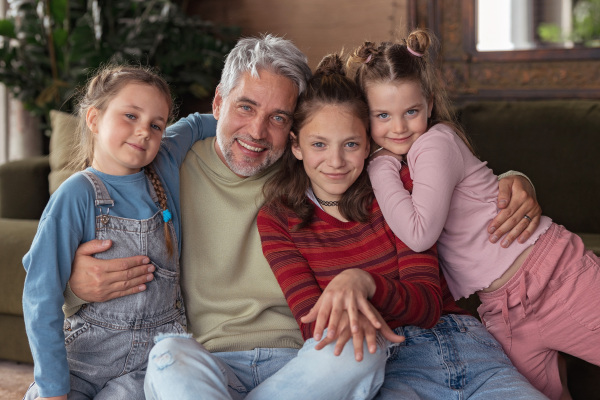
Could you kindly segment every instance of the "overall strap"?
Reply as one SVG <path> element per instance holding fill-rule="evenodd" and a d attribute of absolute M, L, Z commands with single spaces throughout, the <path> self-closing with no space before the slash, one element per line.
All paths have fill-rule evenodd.
<path fill-rule="evenodd" d="M 95 205 L 100 208 L 104 205 L 110 207 L 114 206 L 114 201 L 112 200 L 106 187 L 100 178 L 92 172 L 88 170 L 80 171 L 90 182 L 93 188 L 94 188 L 96 200 L 95 201 Z"/>

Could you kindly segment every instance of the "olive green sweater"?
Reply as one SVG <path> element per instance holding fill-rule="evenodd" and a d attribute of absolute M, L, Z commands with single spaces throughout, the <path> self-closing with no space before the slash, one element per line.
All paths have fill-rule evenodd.
<path fill-rule="evenodd" d="M 256 224 L 256 217 L 263 202 L 262 187 L 266 180 L 274 171 L 276 167 L 252 177 L 241 178 L 234 174 L 219 158 L 215 150 L 215 138 L 210 138 L 196 143 L 188 154 L 181 168 L 182 250 L 182 285 L 188 319 L 188 328 L 195 338 L 211 352 L 249 350 L 257 347 L 300 348 L 303 342 L 299 329 L 280 288 L 262 252 L 261 243 Z"/>

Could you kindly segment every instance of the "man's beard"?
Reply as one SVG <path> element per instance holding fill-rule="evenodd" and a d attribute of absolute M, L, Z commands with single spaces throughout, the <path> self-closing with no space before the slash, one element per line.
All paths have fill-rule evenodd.
<path fill-rule="evenodd" d="M 284 149 L 274 152 L 272 144 L 266 141 L 253 139 L 248 136 L 238 135 L 234 135 L 230 137 L 228 142 L 225 142 L 224 135 L 221 134 L 218 123 L 217 125 L 217 133 L 216 137 L 217 143 L 226 162 L 230 169 L 236 174 L 240 176 L 249 177 L 257 174 L 265 170 L 272 165 L 283 155 Z M 249 144 L 255 144 L 265 148 L 264 152 L 267 152 L 267 156 L 258 164 L 256 164 L 256 159 L 251 157 L 246 157 L 242 153 L 240 159 L 236 159 L 232 150 L 232 146 L 238 138 L 242 139 Z"/>

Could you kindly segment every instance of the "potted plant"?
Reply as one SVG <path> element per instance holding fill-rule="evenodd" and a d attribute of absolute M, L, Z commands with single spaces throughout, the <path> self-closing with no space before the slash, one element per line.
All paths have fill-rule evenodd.
<path fill-rule="evenodd" d="M 140 63 L 157 67 L 170 84 L 177 99 L 200 99 L 211 95 L 219 78 L 225 55 L 234 44 L 239 32 L 237 28 L 216 26 L 195 16 L 187 16 L 174 1 L 165 0 L 9 0 L 9 8 L 6 19 L 0 20 L 0 79 L 14 96 L 19 99 L 32 114 L 44 117 L 52 108 L 69 112 L 73 109 L 72 99 L 75 88 L 82 86 L 92 71 L 100 65 L 111 61 Z"/>

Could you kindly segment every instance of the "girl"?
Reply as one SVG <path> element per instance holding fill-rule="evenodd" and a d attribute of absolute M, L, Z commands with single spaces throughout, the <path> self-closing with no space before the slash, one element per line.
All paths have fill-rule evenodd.
<path fill-rule="evenodd" d="M 368 42 L 355 51 L 348 63 L 356 69 L 353 76 L 366 95 L 370 109 L 371 132 L 374 142 L 384 149 L 376 154 L 369 166 L 369 173 L 375 193 L 385 217 L 395 234 L 413 250 L 422 251 L 437 243 L 445 275 L 454 298 L 467 297 L 476 291 L 482 303 L 478 311 L 487 328 L 501 344 L 516 366 L 535 386 L 551 398 L 558 399 L 562 391 L 557 362 L 558 351 L 569 353 L 600 366 L 600 295 L 600 261 L 591 251 L 586 251 L 580 238 L 541 215 L 539 225 L 527 241 L 519 241 L 507 249 L 496 246 L 487 240 L 486 226 L 496 214 L 497 178 L 485 163 L 476 158 L 464 133 L 454 122 L 448 101 L 428 53 L 432 39 L 426 31 L 415 31 L 402 44 L 384 43 L 378 46 Z M 403 187 L 398 170 L 407 168 L 411 171 L 414 186 L 412 194 Z M 532 222 L 530 216 L 525 215 L 524 222 Z"/>
<path fill-rule="evenodd" d="M 126 66 L 107 66 L 90 80 L 79 104 L 80 139 L 74 164 L 86 168 L 65 181 L 52 196 L 44 212 L 30 250 L 22 260 L 26 271 L 23 305 L 27 332 L 35 364 L 34 373 L 35 380 L 24 398 L 81 399 L 101 398 L 112 399 L 144 399 L 143 383 L 147 357 L 156 334 L 185 333 L 186 321 L 179 284 L 179 223 L 178 218 L 179 166 L 192 144 L 201 137 L 199 132 L 163 138 L 163 133 L 172 115 L 173 104 L 168 84 L 150 69 Z M 155 269 L 154 279 L 147 283 L 147 291 L 102 303 L 87 304 L 64 318 L 61 308 L 73 258 L 78 245 L 95 238 L 113 241 L 113 247 L 99 256 L 107 258 L 147 255 Z"/>
<path fill-rule="evenodd" d="M 257 220 L 263 251 L 281 287 L 306 341 L 297 358 L 289 363 L 294 367 L 281 370 L 255 389 L 250 396 L 266 393 L 278 398 L 288 398 L 287 389 L 306 398 L 372 398 L 383 383 L 379 398 L 396 398 L 399 392 L 410 398 L 448 398 L 460 390 L 467 397 L 474 393 L 503 394 L 510 398 L 542 398 L 540 394 L 519 375 L 474 317 L 441 314 L 459 310 L 446 295 L 445 284 L 439 272 L 435 249 L 416 254 L 396 237 L 386 223 L 372 192 L 364 166 L 369 153 L 368 108 L 359 88 L 345 76 L 340 58 L 334 55 L 324 59 L 298 101 L 289 144 L 283 156 L 282 167 L 265 185 L 266 205 L 260 210 Z M 351 374 L 347 393 L 326 393 L 328 387 L 316 379 L 347 379 L 346 373 Z M 293 370 L 314 370 L 315 380 L 310 382 L 295 382 Z M 451 377 L 451 386 L 447 384 L 447 365 L 461 365 L 461 372 Z M 451 352 L 439 352 L 440 347 L 450 343 L 455 347 Z M 321 334 L 326 319 L 329 325 L 322 341 Z M 356 359 L 348 358 L 353 346 Z M 393 342 L 401 342 L 404 335 L 407 341 L 398 346 Z M 468 357 L 477 351 L 477 360 Z M 325 346 L 336 340 L 335 346 Z M 331 356 L 341 354 L 341 360 Z M 395 329 L 396 337 L 388 328 Z"/>

